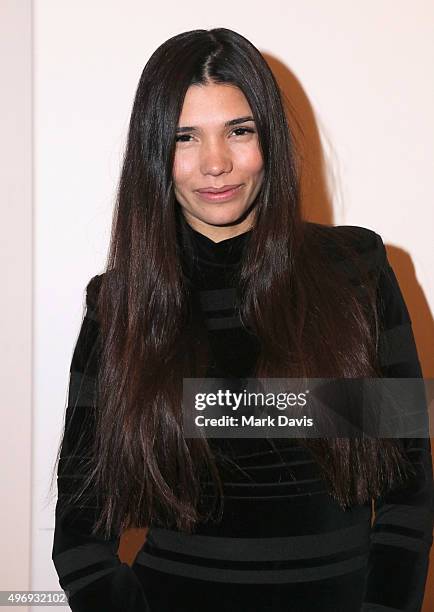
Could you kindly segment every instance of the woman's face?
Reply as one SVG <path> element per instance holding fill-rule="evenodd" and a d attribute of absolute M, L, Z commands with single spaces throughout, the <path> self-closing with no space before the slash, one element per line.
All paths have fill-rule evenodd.
<path fill-rule="evenodd" d="M 177 130 L 173 175 L 175 195 L 187 222 L 195 229 L 217 242 L 244 232 L 254 224 L 255 207 L 251 207 L 260 189 L 264 177 L 263 161 L 251 108 L 241 90 L 232 85 L 208 84 L 204 86 L 193 85 L 187 90 Z M 198 191 L 215 189 L 237 187 L 231 191 L 217 195 Z"/>

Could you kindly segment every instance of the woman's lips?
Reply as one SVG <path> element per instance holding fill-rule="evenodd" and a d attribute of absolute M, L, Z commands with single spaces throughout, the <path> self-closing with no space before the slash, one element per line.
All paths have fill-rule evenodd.
<path fill-rule="evenodd" d="M 239 190 L 241 189 L 243 185 L 240 185 L 236 187 L 222 192 L 215 193 L 211 192 L 197 191 L 196 192 L 200 198 L 204 200 L 209 202 L 213 202 L 218 201 L 218 202 L 230 200 L 233 197 L 238 194 Z"/>

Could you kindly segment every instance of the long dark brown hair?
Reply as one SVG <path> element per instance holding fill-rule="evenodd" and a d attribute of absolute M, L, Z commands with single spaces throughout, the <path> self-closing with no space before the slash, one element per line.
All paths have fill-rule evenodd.
<path fill-rule="evenodd" d="M 179 239 L 179 203 L 175 200 L 172 175 L 176 128 L 188 86 L 211 82 L 238 86 L 252 109 L 264 162 L 264 180 L 254 204 L 256 209 L 255 224 L 242 258 L 238 288 L 240 320 L 258 336 L 261 350 L 253 377 L 379 377 L 377 358 L 379 327 L 376 305 L 376 288 L 371 275 L 360 269 L 358 290 L 331 266 L 327 254 L 328 228 L 301 220 L 298 159 L 278 85 L 263 56 L 246 38 L 226 28 L 189 31 L 170 38 L 156 50 L 144 67 L 135 96 L 117 197 L 106 270 L 93 297 L 99 322 L 99 362 L 94 449 L 90 460 L 87 486 L 101 492 L 104 504 L 94 530 L 120 530 L 128 526 L 145 527 L 156 523 L 191 532 L 198 521 L 210 516 L 199 511 L 202 473 L 212 474 L 217 499 L 222 494 L 222 485 L 213 455 L 206 439 L 188 439 L 183 436 L 181 405 L 183 377 L 206 376 L 206 333 L 195 315 L 182 264 L 182 251 Z M 362 438 L 298 439 L 313 453 L 335 500 L 344 508 L 355 503 L 365 503 L 394 485 L 404 472 L 405 456 L 395 440 Z M 337 247 L 348 256 L 357 237 L 336 231 Z"/>

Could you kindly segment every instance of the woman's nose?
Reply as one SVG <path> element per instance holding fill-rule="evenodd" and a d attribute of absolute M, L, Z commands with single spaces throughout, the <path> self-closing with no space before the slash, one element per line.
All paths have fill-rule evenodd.
<path fill-rule="evenodd" d="M 202 174 L 218 175 L 222 173 L 230 172 L 232 169 L 232 159 L 229 151 L 227 147 L 218 143 L 213 144 L 209 144 L 204 147 L 201 153 L 201 170 Z"/>

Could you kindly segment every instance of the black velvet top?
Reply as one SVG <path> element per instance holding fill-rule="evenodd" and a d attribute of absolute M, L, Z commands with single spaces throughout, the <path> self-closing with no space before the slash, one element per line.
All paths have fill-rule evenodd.
<path fill-rule="evenodd" d="M 91 512 L 73 507 L 68 515 L 60 518 L 59 501 L 70 492 L 78 471 L 62 468 L 83 423 L 79 411 L 63 443 L 58 473 L 58 497 L 52 558 L 63 589 L 69 591 L 69 606 L 76 612 L 150 611 L 155 612 L 374 612 L 421 611 L 433 530 L 433 482 L 430 438 L 407 438 L 404 445 L 417 473 L 409 483 L 376 501 L 374 517 L 370 504 L 356 505 L 345 511 L 329 496 L 311 452 L 289 440 L 275 439 L 276 450 L 263 439 L 241 439 L 231 447 L 240 470 L 224 478 L 224 513 L 220 523 L 202 523 L 192 535 L 150 525 L 147 539 L 131 567 L 118 559 L 119 536 L 109 541 L 90 536 Z M 258 354 L 258 340 L 240 324 L 234 308 L 234 286 L 238 264 L 251 231 L 216 243 L 187 225 L 184 246 L 190 266 L 190 275 L 206 319 L 213 359 L 208 376 L 249 376 Z M 378 269 L 378 303 L 382 322 L 381 361 L 384 377 L 422 377 L 407 308 L 379 235 L 367 229 L 353 227 L 364 245 L 364 254 Z M 72 360 L 69 397 L 66 419 L 71 426 L 71 406 L 76 403 L 85 413 L 97 367 L 91 356 L 98 330 L 94 298 L 100 275 L 90 280 L 87 289 L 87 309 Z M 331 245 L 337 228 L 329 228 Z"/>

